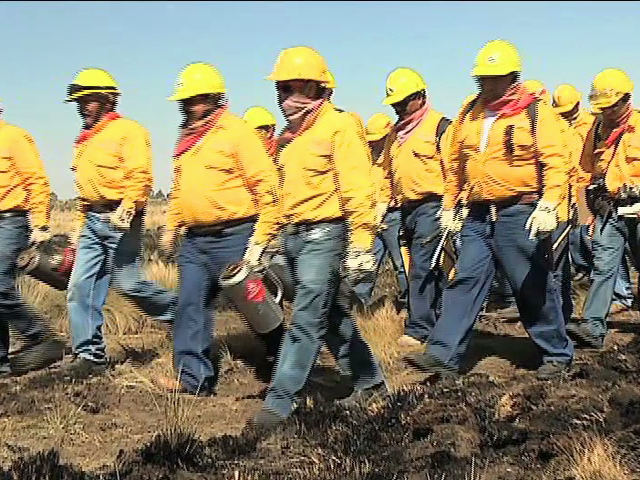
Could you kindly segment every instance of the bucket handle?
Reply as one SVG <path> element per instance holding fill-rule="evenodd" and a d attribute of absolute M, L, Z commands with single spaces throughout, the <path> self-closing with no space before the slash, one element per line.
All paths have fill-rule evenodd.
<path fill-rule="evenodd" d="M 275 285 L 277 290 L 275 300 L 278 305 L 282 299 L 283 295 L 283 287 L 282 283 L 278 277 L 273 273 L 269 267 L 265 265 L 261 269 L 264 273 Z"/>

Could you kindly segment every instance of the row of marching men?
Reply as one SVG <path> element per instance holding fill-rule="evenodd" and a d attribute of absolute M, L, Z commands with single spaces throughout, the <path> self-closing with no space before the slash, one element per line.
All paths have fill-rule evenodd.
<path fill-rule="evenodd" d="M 407 358 L 423 371 L 456 374 L 497 269 L 507 278 L 525 327 L 542 354 L 539 378 L 553 378 L 567 372 L 574 354 L 568 331 L 590 346 L 601 346 L 606 332 L 606 318 L 627 240 L 635 250 L 634 161 L 637 114 L 631 106 L 632 83 L 622 71 L 607 69 L 595 78 L 590 98 L 596 117 L 582 130 L 577 126 L 587 120 L 572 89 L 557 94 L 558 111 L 567 107 L 561 120 L 544 94 L 522 84 L 519 53 L 510 43 L 499 40 L 487 43 L 478 53 L 472 72 L 480 92 L 467 98 L 452 123 L 431 106 L 425 83 L 418 73 L 401 67 L 388 76 L 385 102 L 399 117 L 385 138 L 385 122 L 372 119 L 367 131 L 357 115 L 337 109 L 331 102 L 333 81 L 324 58 L 308 46 L 282 50 L 268 79 L 275 83 L 278 104 L 288 122 L 277 138 L 263 138 L 229 110 L 224 79 L 211 64 L 192 63 L 181 72 L 170 100 L 177 101 L 184 116 L 174 154 L 172 185 L 162 248 L 169 253 L 178 245 L 179 290 L 176 294 L 142 278 L 139 269 L 143 218 L 152 183 L 150 138 L 146 128 L 116 112 L 120 89 L 111 75 L 100 69 L 83 69 L 68 88 L 67 101 L 76 103 L 84 127 L 76 140 L 72 166 L 79 200 L 72 242 L 77 251 L 67 296 L 74 354 L 64 369 L 75 375 L 99 374 L 106 368 L 102 312 L 110 284 L 148 315 L 173 326 L 174 366 L 180 378 L 163 384 L 197 395 L 213 394 L 218 380 L 215 365 L 211 363 L 213 306 L 220 291 L 218 280 L 225 266 L 240 260 L 257 267 L 270 243 L 281 233 L 295 291 L 292 321 L 282 340 L 270 387 L 254 424 L 268 428 L 286 419 L 294 409 L 322 345 L 326 343 L 342 373 L 352 379 L 353 391 L 344 403 L 374 397 L 387 391 L 383 372 L 351 316 L 350 304 L 339 287 L 344 276 L 354 286 L 370 283 L 378 263 L 372 249 L 377 236 L 394 253 L 398 272 L 403 258 L 396 247 L 399 230 L 410 252 L 406 340 L 425 344 L 425 352 Z M 9 266 L 3 278 L 2 325 L 10 323 L 31 341 L 11 364 L 3 349 L 0 359 L 8 372 L 39 368 L 61 354 L 61 342 L 23 305 L 15 290 L 16 265 L 10 254 L 49 238 L 48 182 L 32 140 L 24 130 L 4 124 L 0 130 L 13 155 L 3 157 L 6 192 L 2 198 L 2 234 L 16 243 L 14 250 L 2 249 Z M 592 285 L 583 323 L 569 323 L 566 289 L 566 244 L 582 194 L 594 213 Z M 458 248 L 454 275 L 446 280 L 435 259 L 446 237 L 454 237 Z"/>

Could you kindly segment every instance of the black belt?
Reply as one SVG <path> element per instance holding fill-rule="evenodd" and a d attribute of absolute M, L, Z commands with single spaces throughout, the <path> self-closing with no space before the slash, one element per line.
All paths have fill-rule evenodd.
<path fill-rule="evenodd" d="M 488 209 L 492 206 L 499 210 L 516 205 L 531 205 L 536 203 L 539 199 L 539 195 L 536 193 L 526 193 L 524 194 L 515 195 L 506 199 L 491 201 L 493 200 L 479 201 L 474 201 L 469 203 L 469 208 L 484 208 Z"/>
<path fill-rule="evenodd" d="M 332 219 L 315 221 L 303 222 L 296 223 L 287 225 L 285 229 L 285 233 L 290 234 L 296 234 L 310 231 L 317 226 L 321 224 L 337 225 L 345 222 L 344 218 L 338 218 L 336 219 Z"/>
<path fill-rule="evenodd" d="M 255 216 L 254 216 L 226 221 L 210 225 L 201 225 L 188 227 L 186 234 L 188 236 L 212 236 L 217 234 L 226 229 L 241 225 L 250 222 L 255 221 L 257 217 Z"/>
<path fill-rule="evenodd" d="M 0 211 L 0 219 L 16 217 L 26 217 L 27 215 L 27 211 L 21 210 L 8 210 L 4 211 Z"/>

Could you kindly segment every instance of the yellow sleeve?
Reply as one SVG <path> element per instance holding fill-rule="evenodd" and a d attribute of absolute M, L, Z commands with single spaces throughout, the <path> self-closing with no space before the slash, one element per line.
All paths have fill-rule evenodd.
<path fill-rule="evenodd" d="M 238 159 L 247 185 L 253 196 L 259 215 L 254 230 L 253 239 L 255 243 L 260 244 L 268 243 L 276 237 L 281 223 L 280 212 L 277 198 L 277 192 L 279 175 L 273 159 L 268 154 L 262 141 L 254 130 L 245 132 L 241 130 L 242 136 L 238 140 Z"/>
<path fill-rule="evenodd" d="M 50 217 L 50 196 L 51 192 L 49 180 L 45 170 L 34 140 L 26 131 L 22 131 L 16 138 L 12 146 L 12 154 L 14 158 L 16 167 L 19 171 L 25 189 L 28 193 L 31 226 L 34 228 L 49 225 Z"/>
<path fill-rule="evenodd" d="M 391 166 L 391 158 L 390 149 L 392 142 L 392 134 L 390 134 L 385 142 L 385 145 L 377 163 L 379 170 L 379 179 L 378 202 L 389 204 L 392 202 L 392 189 Z"/>
<path fill-rule="evenodd" d="M 137 124 L 125 137 L 122 151 L 124 168 L 124 183 L 125 195 L 122 202 L 124 208 L 133 208 L 137 203 L 146 202 L 151 191 L 153 181 L 151 172 L 152 166 L 151 142 L 148 131 Z"/>
<path fill-rule="evenodd" d="M 441 148 L 445 170 L 444 177 L 444 189 L 443 208 L 448 210 L 454 208 L 459 199 L 464 197 L 466 201 L 466 195 L 463 195 L 464 177 L 463 172 L 465 167 L 460 162 L 461 153 L 460 148 L 461 145 L 458 136 L 464 122 L 463 114 L 468 105 L 464 104 L 462 110 L 455 119 L 449 126 L 442 139 Z"/>
<path fill-rule="evenodd" d="M 452 145 L 452 141 L 453 121 L 446 129 L 442 136 L 440 140 L 440 153 L 441 169 L 443 174 L 443 178 L 446 186 L 446 180 L 449 173 L 449 165 L 451 154 Z"/>
<path fill-rule="evenodd" d="M 179 159 L 175 159 L 173 166 L 173 174 L 172 183 L 169 195 L 167 211 L 166 228 L 167 231 L 175 231 L 183 226 L 183 222 L 180 209 L 178 206 L 178 200 L 181 194 L 180 183 L 181 185 L 181 168 L 179 164 Z"/>
<path fill-rule="evenodd" d="M 349 222 L 350 230 L 350 244 L 356 248 L 367 250 L 372 248 L 376 232 L 375 217 L 375 197 L 374 186 L 369 175 L 361 174 L 370 170 L 370 154 L 367 148 L 359 137 L 357 130 L 349 123 L 344 122 L 335 134 L 332 158 L 336 172 L 337 189 L 343 213 Z"/>
<path fill-rule="evenodd" d="M 543 193 L 541 200 L 557 206 L 565 202 L 568 192 L 567 183 L 570 167 L 569 162 L 570 160 L 564 149 L 564 141 L 558 125 L 556 115 L 548 104 L 544 102 L 538 102 L 538 115 L 536 129 L 537 154 L 542 170 Z"/>

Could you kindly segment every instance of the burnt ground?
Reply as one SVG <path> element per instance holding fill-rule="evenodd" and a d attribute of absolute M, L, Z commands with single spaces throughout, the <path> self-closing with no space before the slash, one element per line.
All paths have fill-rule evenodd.
<path fill-rule="evenodd" d="M 537 479 L 572 480 L 566 454 L 581 436 L 599 434 L 615 442 L 633 476 L 640 471 L 640 334 L 640 320 L 635 312 L 613 316 L 613 331 L 603 352 L 578 350 L 572 373 L 567 378 L 543 383 L 535 378 L 538 356 L 519 323 L 512 320 L 492 317 L 481 319 L 468 360 L 468 374 L 458 379 L 438 379 L 409 371 L 397 357 L 385 369 L 394 392 L 386 399 L 370 405 L 344 409 L 322 397 L 341 388 L 338 375 L 323 355 L 309 390 L 310 398 L 284 427 L 263 439 L 242 431 L 246 422 L 259 408 L 266 383 L 254 367 L 262 354 L 260 347 L 233 314 L 221 314 L 217 333 L 229 351 L 221 350 L 221 379 L 216 397 L 201 398 L 163 393 L 153 386 L 153 378 L 170 371 L 170 345 L 162 331 L 111 341 L 110 350 L 114 363 L 107 376 L 81 381 L 62 377 L 57 367 L 0 383 L 0 479 L 185 479 L 439 479 Z"/>

